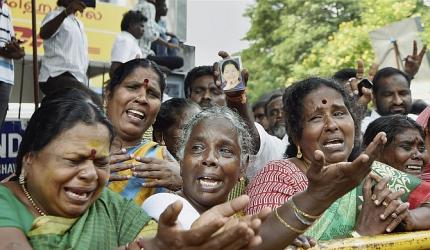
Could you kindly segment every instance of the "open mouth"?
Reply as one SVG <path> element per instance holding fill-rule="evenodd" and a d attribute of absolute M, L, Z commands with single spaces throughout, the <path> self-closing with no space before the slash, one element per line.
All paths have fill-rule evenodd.
<path fill-rule="evenodd" d="M 343 149 L 344 145 L 344 140 L 342 139 L 329 139 L 323 143 L 323 148 L 327 149 L 328 150 L 336 150 Z"/>
<path fill-rule="evenodd" d="M 93 189 L 92 191 L 76 189 L 77 188 L 65 188 L 65 192 L 68 197 L 69 198 L 74 201 L 80 202 L 84 202 L 88 201 L 91 196 L 93 192 Z"/>
<path fill-rule="evenodd" d="M 223 183 L 223 182 L 220 178 L 211 176 L 202 176 L 198 178 L 197 179 L 197 180 L 202 189 L 208 191 L 215 190 L 221 187 Z"/>
<path fill-rule="evenodd" d="M 422 169 L 422 165 L 408 165 L 406 166 L 406 170 L 407 170 L 411 172 L 418 172 L 420 173 Z"/>
<path fill-rule="evenodd" d="M 145 118 L 145 114 L 143 112 L 132 109 L 130 109 L 126 111 L 127 116 L 133 120 L 140 121 L 144 119 Z"/>

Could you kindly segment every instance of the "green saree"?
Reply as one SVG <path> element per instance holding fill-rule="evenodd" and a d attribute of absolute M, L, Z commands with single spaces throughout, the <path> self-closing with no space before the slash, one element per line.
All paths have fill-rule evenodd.
<path fill-rule="evenodd" d="M 115 249 L 134 240 L 150 220 L 146 213 L 131 200 L 127 200 L 106 188 L 99 199 L 79 218 L 73 219 L 51 216 L 43 216 L 36 218 L 29 233 L 27 235 L 30 243 L 34 249 Z"/>
<path fill-rule="evenodd" d="M 327 209 L 316 223 L 307 230 L 305 234 L 321 241 L 350 237 L 350 233 L 354 230 L 356 220 L 358 216 L 358 207 L 363 203 L 362 189 L 362 185 L 360 185 L 336 201 Z M 424 182 L 416 177 L 397 170 L 385 164 L 378 162 L 374 162 L 372 165 L 372 172 L 382 177 L 387 176 L 391 176 L 389 187 L 393 190 L 397 190 L 404 189 L 406 192 L 401 198 L 403 202 L 409 201 L 411 209 L 418 207 L 424 202 L 430 200 L 430 183 Z"/>

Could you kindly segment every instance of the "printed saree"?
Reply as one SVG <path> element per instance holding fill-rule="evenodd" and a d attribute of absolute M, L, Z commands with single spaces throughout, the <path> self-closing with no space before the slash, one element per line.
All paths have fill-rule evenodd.
<path fill-rule="evenodd" d="M 132 241 L 143 232 L 147 232 L 145 225 L 156 226 L 150 219 L 150 217 L 131 200 L 127 200 L 105 188 L 100 198 L 80 217 L 75 219 L 51 216 L 41 216 L 35 219 L 33 223 L 32 228 L 27 235 L 30 243 L 34 249 L 115 249 L 120 246 Z"/>
<path fill-rule="evenodd" d="M 119 194 L 124 197 L 134 200 L 137 205 L 142 205 L 143 201 L 147 198 L 153 194 L 157 193 L 168 192 L 168 190 L 164 188 L 146 188 L 141 186 L 145 181 L 145 179 L 132 176 L 129 180 L 122 181 L 118 181 L 110 182 L 108 186 L 111 190 Z M 155 142 L 147 140 L 145 140 L 139 145 L 128 149 L 127 153 L 135 156 L 144 157 L 150 157 L 154 158 L 163 159 L 163 149 L 160 145 Z M 131 176 L 133 172 L 129 169 L 121 171 L 117 174 Z M 140 163 L 132 159 L 126 162 L 129 163 Z"/>
<path fill-rule="evenodd" d="M 350 233 L 354 230 L 356 220 L 358 216 L 358 207 L 363 203 L 362 189 L 362 185 L 360 185 L 332 204 L 324 213 L 321 217 L 312 227 L 307 230 L 305 234 L 321 241 L 350 237 Z M 403 202 L 409 201 L 410 205 L 410 210 L 420 206 L 422 203 L 430 200 L 430 183 L 425 182 L 416 177 L 400 171 L 385 164 L 375 161 L 372 165 L 372 171 L 381 177 L 390 176 L 391 178 L 388 185 L 393 190 L 397 190 L 404 189 L 406 192 L 401 198 Z"/>

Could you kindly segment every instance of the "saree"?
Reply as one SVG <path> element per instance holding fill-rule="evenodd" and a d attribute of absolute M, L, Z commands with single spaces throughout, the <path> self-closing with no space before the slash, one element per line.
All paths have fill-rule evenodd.
<path fill-rule="evenodd" d="M 362 184 L 361 184 L 333 203 L 313 225 L 307 230 L 305 234 L 321 241 L 351 237 L 350 233 L 354 230 L 356 221 L 359 213 L 358 207 L 363 203 Z M 372 172 L 382 177 L 390 176 L 391 178 L 388 184 L 389 188 L 395 191 L 402 189 L 406 192 L 401 197 L 402 202 L 410 202 L 410 210 L 418 207 L 423 203 L 430 200 L 430 183 L 425 182 L 416 177 L 400 171 L 385 164 L 375 161 L 372 165 Z"/>
<path fill-rule="evenodd" d="M 131 200 L 127 200 L 107 189 L 105 189 L 99 199 L 79 218 L 67 218 L 52 216 L 43 216 L 37 217 L 34 221 L 31 230 L 26 234 L 33 249 L 115 249 L 132 241 L 143 232 L 148 232 L 144 229 L 146 225 L 155 225 L 150 221 L 150 217 Z"/>
<path fill-rule="evenodd" d="M 146 179 L 134 177 L 130 168 L 122 171 L 118 172 L 118 174 L 131 176 L 133 176 L 128 180 L 120 181 L 113 181 L 108 184 L 108 188 L 124 197 L 129 199 L 133 199 L 139 206 L 143 203 L 145 199 L 152 195 L 156 193 L 161 193 L 168 192 L 168 190 L 164 188 L 160 187 L 154 188 L 147 188 L 142 186 L 143 182 L 144 184 Z M 144 157 L 150 157 L 159 159 L 163 159 L 163 147 L 155 142 L 147 140 L 143 140 L 141 144 L 134 147 L 128 149 L 127 153 L 135 156 Z M 124 163 L 131 163 L 140 164 L 136 160 L 132 159 Z"/>

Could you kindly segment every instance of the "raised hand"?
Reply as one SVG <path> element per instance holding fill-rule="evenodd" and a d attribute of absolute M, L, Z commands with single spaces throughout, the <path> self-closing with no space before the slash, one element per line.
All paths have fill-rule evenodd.
<path fill-rule="evenodd" d="M 349 79 L 345 86 L 351 96 L 354 96 L 357 100 L 359 105 L 361 105 L 367 107 L 367 104 L 373 99 L 372 90 L 367 88 L 362 87 L 361 90 L 358 89 L 359 82 L 364 79 L 365 79 L 364 64 L 363 60 L 359 59 L 358 61 L 357 59 L 357 70 L 356 77 L 354 78 Z M 378 69 L 379 65 L 375 63 L 373 63 L 370 68 L 369 70 L 367 79 L 371 81 L 372 81 Z M 363 93 L 361 96 L 359 95 L 360 90 Z"/>
<path fill-rule="evenodd" d="M 141 163 L 135 165 L 132 169 L 132 175 L 138 177 L 143 178 L 147 178 L 143 186 L 148 188 L 155 187 L 165 187 L 171 190 L 178 190 L 182 188 L 182 179 L 180 176 L 179 171 L 180 167 L 179 164 L 170 154 L 164 146 L 163 151 L 163 159 L 152 158 L 148 157 L 136 157 L 135 160 Z"/>
<path fill-rule="evenodd" d="M 413 77 L 416 75 L 419 70 L 423 58 L 426 52 L 426 46 L 425 44 L 418 55 L 418 50 L 417 43 L 414 39 L 413 44 L 413 50 L 412 55 L 408 55 L 405 59 L 404 71 L 410 76 Z"/>
<path fill-rule="evenodd" d="M 128 154 L 126 150 L 127 149 L 120 149 L 113 152 L 111 152 L 110 159 L 110 170 L 111 174 L 109 180 L 110 181 L 122 181 L 127 180 L 131 178 L 131 176 L 122 175 L 116 174 L 116 173 L 124 170 L 133 168 L 134 166 L 131 162 L 127 162 L 132 159 L 132 155 Z"/>
<path fill-rule="evenodd" d="M 221 73 L 220 72 L 220 68 L 218 64 L 218 62 L 215 62 L 213 66 L 213 72 L 215 85 L 223 91 L 222 89 L 222 85 L 220 77 Z M 245 90 L 241 90 L 239 91 L 230 91 L 224 93 L 230 98 L 239 97 L 245 92 Z M 249 75 L 248 71 L 246 69 L 242 69 L 241 74 L 243 82 L 246 86 L 248 81 Z M 230 56 L 227 52 L 223 51 L 219 51 L 218 54 L 223 60 L 231 58 L 230 57 Z"/>

